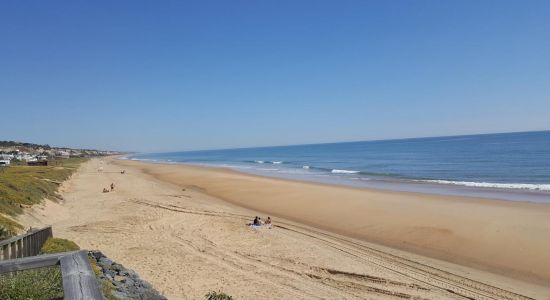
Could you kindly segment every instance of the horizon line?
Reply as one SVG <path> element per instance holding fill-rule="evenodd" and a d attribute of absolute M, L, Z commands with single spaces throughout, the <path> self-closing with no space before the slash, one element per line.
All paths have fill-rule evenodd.
<path fill-rule="evenodd" d="M 550 132 L 550 129 L 544 129 L 540 130 L 515 131 L 505 132 L 494 132 L 478 133 L 460 134 L 452 135 L 430 136 L 396 138 L 361 140 L 346 141 L 324 142 L 300 144 L 273 145 L 263 146 L 240 147 L 230 148 L 217 148 L 205 149 L 191 150 L 157 151 L 150 152 L 142 151 L 118 151 L 121 152 L 126 152 L 132 154 L 153 154 L 187 152 L 219 151 L 231 150 L 252 149 L 272 148 L 283 147 L 303 146 L 320 145 L 325 145 L 347 143 L 374 142 L 408 140 L 420 139 L 435 138 L 460 137 L 486 135 L 508 134 L 527 133 Z"/>

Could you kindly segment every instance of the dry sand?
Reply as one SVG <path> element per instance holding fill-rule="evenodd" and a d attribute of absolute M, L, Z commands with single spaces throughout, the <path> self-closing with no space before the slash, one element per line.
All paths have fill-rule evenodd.
<path fill-rule="evenodd" d="M 550 300 L 550 206 L 521 203 L 348 188 L 259 177 L 222 169 L 153 164 L 109 159 L 92 159 L 84 164 L 75 175 L 61 186 L 64 202 L 35 206 L 18 220 L 29 226 L 54 225 L 54 235 L 74 240 L 83 248 L 101 250 L 109 257 L 133 269 L 170 299 L 200 299 L 210 290 L 221 290 L 240 299 L 386 299 L 405 298 L 452 299 L 527 299 L 523 296 Z M 275 228 L 255 230 L 244 225 L 256 215 L 265 216 L 274 216 Z M 112 181 L 116 187 L 114 192 L 101 193 Z"/>

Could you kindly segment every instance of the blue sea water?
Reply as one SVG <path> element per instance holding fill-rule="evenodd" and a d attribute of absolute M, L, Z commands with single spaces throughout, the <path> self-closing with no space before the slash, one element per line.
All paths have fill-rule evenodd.
<path fill-rule="evenodd" d="M 354 142 L 236 149 L 137 154 L 127 157 L 130 159 L 227 167 L 241 171 L 260 175 L 364 187 L 409 191 L 430 192 L 444 194 L 455 194 L 537 202 L 550 202 L 550 131 L 492 134 Z"/>

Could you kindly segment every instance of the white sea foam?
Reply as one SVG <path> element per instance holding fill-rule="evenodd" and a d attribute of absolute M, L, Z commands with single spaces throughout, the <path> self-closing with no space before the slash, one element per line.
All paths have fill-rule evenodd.
<path fill-rule="evenodd" d="M 514 189 L 533 190 L 546 191 L 550 191 L 550 184 L 538 184 L 516 183 L 501 183 L 479 182 L 456 181 L 444 180 L 420 180 L 423 182 L 435 183 L 440 184 L 445 184 L 466 186 L 473 187 L 491 188 Z"/>
<path fill-rule="evenodd" d="M 262 164 L 265 162 L 261 160 L 258 160 L 254 162 L 256 162 L 257 163 Z"/>
<path fill-rule="evenodd" d="M 347 174 L 355 174 L 360 172 L 361 171 L 345 170 L 334 169 L 330 172 L 332 173 Z"/>
<path fill-rule="evenodd" d="M 304 169 L 308 169 L 311 167 L 307 165 L 305 165 L 301 167 Z"/>
<path fill-rule="evenodd" d="M 274 161 L 271 163 L 276 164 L 281 164 L 284 162 L 280 161 Z"/>

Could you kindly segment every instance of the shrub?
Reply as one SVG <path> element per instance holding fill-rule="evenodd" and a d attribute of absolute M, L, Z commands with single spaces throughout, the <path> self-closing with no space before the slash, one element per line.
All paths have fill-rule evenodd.
<path fill-rule="evenodd" d="M 55 253 L 80 250 L 79 246 L 75 243 L 72 241 L 66 239 L 58 238 L 49 238 L 44 244 L 41 249 L 41 253 L 46 254 L 51 253 Z"/>
<path fill-rule="evenodd" d="M 207 293 L 205 296 L 207 300 L 234 300 L 234 298 L 222 292 L 210 291 L 212 292 Z"/>

